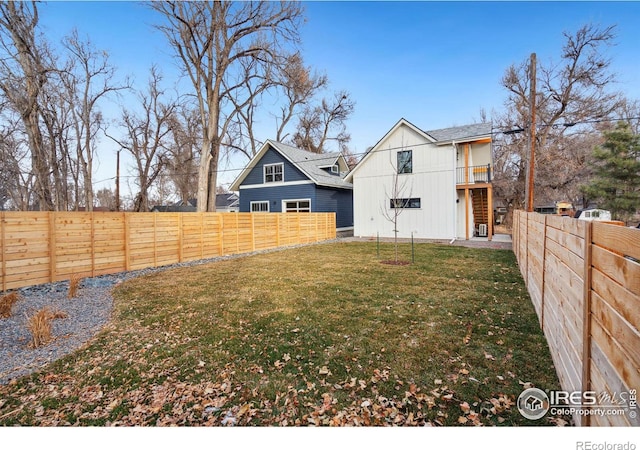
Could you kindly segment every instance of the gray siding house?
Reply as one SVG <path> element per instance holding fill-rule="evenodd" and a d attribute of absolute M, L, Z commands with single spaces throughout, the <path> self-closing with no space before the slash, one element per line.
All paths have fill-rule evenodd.
<path fill-rule="evenodd" d="M 239 192 L 239 204 L 240 212 L 335 212 L 337 228 L 348 228 L 353 226 L 353 207 L 352 184 L 343 180 L 349 170 L 344 157 L 339 153 L 316 154 L 274 141 L 267 140 L 260 150 L 252 159 L 232 185 L 231 190 Z"/>

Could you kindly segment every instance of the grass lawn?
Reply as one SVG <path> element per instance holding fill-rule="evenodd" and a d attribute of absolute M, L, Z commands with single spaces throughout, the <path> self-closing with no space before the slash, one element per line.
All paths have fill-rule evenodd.
<path fill-rule="evenodd" d="M 415 264 L 400 266 L 379 263 L 393 258 L 393 244 L 382 244 L 379 260 L 374 242 L 343 242 L 303 247 L 164 272 L 126 282 L 115 290 L 116 307 L 112 321 L 88 346 L 47 367 L 44 371 L 0 388 L 0 424 L 45 425 L 430 425 L 550 425 L 553 421 L 546 418 L 533 422 L 521 417 L 514 403 L 526 384 L 546 389 L 560 389 L 551 358 L 512 252 L 428 244 L 416 245 Z M 401 245 L 403 257 L 410 258 L 410 246 Z"/>

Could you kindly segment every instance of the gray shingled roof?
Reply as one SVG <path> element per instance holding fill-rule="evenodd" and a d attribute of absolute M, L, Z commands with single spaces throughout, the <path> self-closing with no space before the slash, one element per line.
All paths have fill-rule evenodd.
<path fill-rule="evenodd" d="M 454 127 L 435 130 L 425 132 L 439 142 L 446 142 L 465 139 L 487 135 L 490 135 L 492 130 L 490 123 L 477 123 L 468 125 Z"/>
<path fill-rule="evenodd" d="M 352 189 L 352 184 L 343 180 L 346 174 L 332 175 L 321 168 L 333 165 L 340 156 L 340 153 L 328 153 L 318 154 L 299 149 L 276 141 L 268 140 L 269 144 L 281 153 L 305 173 L 314 182 L 319 185 L 333 187 Z"/>

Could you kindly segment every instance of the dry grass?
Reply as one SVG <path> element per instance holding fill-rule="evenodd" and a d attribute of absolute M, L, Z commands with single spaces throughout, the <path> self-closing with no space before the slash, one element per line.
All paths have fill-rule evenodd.
<path fill-rule="evenodd" d="M 68 298 L 75 298 L 77 295 L 81 279 L 81 277 L 77 274 L 72 274 L 70 279 L 69 282 L 69 287 Z"/>
<path fill-rule="evenodd" d="M 51 333 L 52 325 L 52 320 L 57 319 L 63 319 L 68 317 L 67 313 L 59 310 L 51 311 L 47 308 L 43 308 L 35 313 L 34 315 L 28 318 L 27 327 L 32 336 L 32 339 L 30 345 L 31 348 L 37 348 L 48 344 L 52 339 Z"/>
<path fill-rule="evenodd" d="M 30 347 L 37 348 L 45 345 L 51 341 L 52 316 L 50 311 L 46 308 L 43 308 L 35 313 L 34 315 L 28 318 L 27 327 L 32 336 Z"/>
<path fill-rule="evenodd" d="M 12 306 L 21 298 L 17 292 L 13 292 L 3 296 L 0 300 L 0 318 L 7 318 L 11 317 L 12 313 Z"/>

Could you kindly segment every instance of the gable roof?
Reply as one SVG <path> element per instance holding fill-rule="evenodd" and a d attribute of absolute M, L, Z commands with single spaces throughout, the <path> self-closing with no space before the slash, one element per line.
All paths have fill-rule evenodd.
<path fill-rule="evenodd" d="M 453 142 L 459 143 L 475 141 L 487 138 L 491 138 L 492 131 L 492 127 L 490 123 L 479 123 L 440 129 L 429 131 L 424 131 L 402 117 L 373 147 L 369 148 L 363 157 L 349 173 L 345 178 L 347 180 L 352 180 L 352 175 L 361 165 L 378 147 L 384 140 L 402 126 L 406 126 L 423 137 L 428 141 L 436 145 L 442 145 L 449 144 Z"/>
<path fill-rule="evenodd" d="M 256 167 L 266 152 L 271 148 L 278 152 L 286 159 L 295 166 L 308 178 L 317 185 L 330 187 L 334 187 L 352 189 L 352 184 L 345 181 L 343 175 L 333 175 L 322 169 L 339 163 L 339 160 L 344 158 L 341 153 L 329 153 L 317 154 L 275 141 L 267 140 L 263 145 L 259 152 L 255 155 L 231 186 L 230 190 L 238 191 L 241 184 L 252 169 Z"/>
<path fill-rule="evenodd" d="M 220 193 L 216 195 L 216 208 L 238 207 L 239 203 L 239 197 L 234 193 Z"/>
<path fill-rule="evenodd" d="M 490 123 L 475 123 L 477 124 L 472 124 L 429 131 L 425 132 L 434 138 L 439 144 L 448 143 L 453 141 L 460 142 L 467 142 L 484 138 L 491 136 L 492 129 Z"/>

